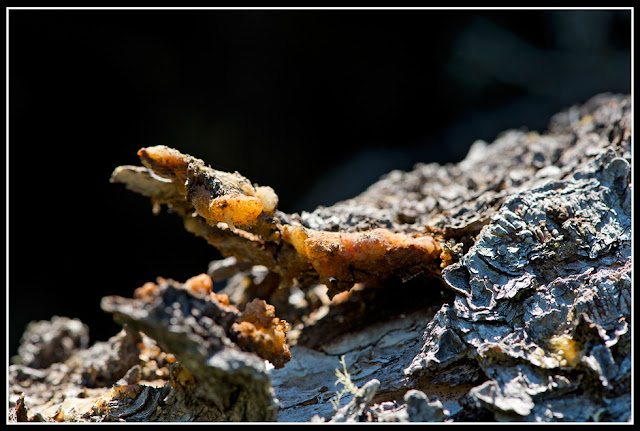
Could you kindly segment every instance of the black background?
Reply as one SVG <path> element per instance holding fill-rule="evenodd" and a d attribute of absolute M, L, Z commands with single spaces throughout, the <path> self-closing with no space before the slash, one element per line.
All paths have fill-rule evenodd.
<path fill-rule="evenodd" d="M 208 262 L 220 255 L 203 240 L 185 232 L 179 219 L 169 214 L 152 215 L 149 200 L 108 181 L 114 167 L 125 164 L 140 164 L 135 152 L 143 146 L 164 144 L 205 160 L 215 168 L 240 172 L 258 184 L 273 186 L 280 198 L 279 208 L 287 212 L 309 210 L 354 196 L 391 169 L 409 170 L 417 161 L 445 163 L 461 161 L 474 139 L 493 141 L 499 132 L 512 127 L 543 131 L 551 115 L 602 91 L 630 93 L 631 11 L 447 10 L 9 10 L 9 260 L 9 348 L 12 355 L 27 322 L 57 315 L 76 317 L 89 325 L 92 340 L 105 340 L 120 329 L 99 307 L 100 297 L 115 294 L 130 296 L 135 288 L 160 276 L 182 280 L 206 271 Z"/>

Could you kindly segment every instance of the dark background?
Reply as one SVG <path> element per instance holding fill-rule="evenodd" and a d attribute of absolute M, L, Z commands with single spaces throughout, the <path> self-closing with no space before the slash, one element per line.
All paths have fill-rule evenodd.
<path fill-rule="evenodd" d="M 160 276 L 181 280 L 206 271 L 208 262 L 220 257 L 215 249 L 183 230 L 180 219 L 165 212 L 154 217 L 149 200 L 108 181 L 114 167 L 124 164 L 140 164 L 135 152 L 143 146 L 164 144 L 200 158 L 219 170 L 237 170 L 256 183 L 273 186 L 280 198 L 279 208 L 286 212 L 308 210 L 354 196 L 391 169 L 409 170 L 417 161 L 446 163 L 461 161 L 474 139 L 493 141 L 499 132 L 512 127 L 543 131 L 551 115 L 600 92 L 630 92 L 630 11 L 529 11 L 359 10 L 355 11 L 199 10 L 10 10 L 9 15 L 9 302 L 10 354 L 14 354 L 26 323 L 59 315 L 79 318 L 89 325 L 93 341 L 107 339 L 120 329 L 99 307 L 100 297 L 117 294 L 130 297 L 135 288 Z"/>

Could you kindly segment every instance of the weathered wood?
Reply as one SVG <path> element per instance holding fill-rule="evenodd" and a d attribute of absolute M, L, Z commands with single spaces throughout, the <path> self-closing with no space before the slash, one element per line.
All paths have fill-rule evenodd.
<path fill-rule="evenodd" d="M 274 195 L 261 193 L 239 176 L 208 171 L 203 165 L 162 150 L 160 159 L 142 158 L 148 168 L 124 167 L 116 169 L 113 178 L 181 216 L 188 230 L 205 238 L 231 257 L 210 266 L 215 291 L 224 292 L 239 309 L 257 296 L 276 306 L 276 315 L 289 321 L 290 362 L 280 369 L 263 368 L 258 356 L 237 346 L 225 331 L 232 322 L 203 312 L 196 296 L 182 298 L 184 323 L 164 309 L 116 298 L 106 299 L 103 307 L 145 334 L 139 335 L 131 327 L 110 341 L 88 348 L 82 347 L 54 361 L 27 359 L 30 339 L 26 336 L 20 351 L 23 363 L 10 368 L 10 416 L 14 420 L 270 420 L 287 421 L 466 421 L 489 420 L 561 421 L 629 421 L 631 417 L 631 97 L 603 94 L 553 117 L 546 133 L 507 131 L 492 143 L 476 142 L 465 159 L 456 165 L 419 164 L 410 172 L 392 171 L 357 197 L 309 213 L 285 214 L 272 207 Z M 339 388 L 335 373 L 343 356 L 350 378 L 361 392 L 341 395 L 339 412 L 334 407 Z M 242 213 L 226 214 L 224 205 L 211 212 L 208 207 L 216 198 Z M 238 201 L 268 208 L 261 214 L 234 206 Z M 437 256 L 420 249 L 426 236 L 436 243 Z M 375 270 L 357 260 L 365 255 L 368 262 L 389 258 Z M 100 350 L 105 361 L 100 365 L 89 357 Z M 239 370 L 248 366 L 254 371 L 236 379 Z M 365 252 L 359 246 L 363 241 L 377 244 Z M 128 358 L 125 368 L 115 366 L 118 357 Z M 230 361 L 211 363 L 210 357 L 224 357 Z M 391 237 L 394 245 L 378 246 Z M 214 397 L 212 387 L 222 385 Z"/>

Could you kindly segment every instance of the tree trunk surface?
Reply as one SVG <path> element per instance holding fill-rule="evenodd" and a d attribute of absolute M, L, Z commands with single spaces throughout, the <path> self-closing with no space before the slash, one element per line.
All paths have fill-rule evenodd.
<path fill-rule="evenodd" d="M 104 297 L 101 305 L 124 329 L 107 341 L 88 346 L 88 328 L 77 320 L 60 317 L 29 324 L 9 372 L 9 421 L 249 421 L 311 422 L 631 421 L 631 243 L 631 96 L 602 94 L 552 117 L 546 133 L 509 130 L 490 143 L 475 141 L 465 159 L 455 165 L 419 164 L 410 172 L 391 171 L 357 197 L 309 213 L 285 214 L 277 210 L 277 194 L 238 175 L 211 170 L 198 159 L 167 148 L 150 147 L 139 152 L 144 167 L 122 166 L 115 170 L 111 180 L 150 198 L 156 211 L 163 205 L 184 220 L 186 230 L 206 239 L 228 258 L 210 263 L 207 273 L 183 282 L 159 278 L 132 292 L 132 298 Z"/>

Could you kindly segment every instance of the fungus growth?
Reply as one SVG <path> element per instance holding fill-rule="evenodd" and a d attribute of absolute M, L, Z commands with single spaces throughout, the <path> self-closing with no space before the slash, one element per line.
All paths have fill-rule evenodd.
<path fill-rule="evenodd" d="M 310 229 L 277 210 L 278 197 L 272 188 L 254 184 L 237 172 L 230 173 L 212 169 L 201 160 L 165 146 L 141 148 L 138 153 L 145 168 L 121 165 L 113 173 L 110 181 L 124 183 L 129 189 L 150 197 L 155 206 L 163 204 L 182 217 L 187 230 L 204 238 L 224 255 L 232 255 L 242 260 L 261 265 L 289 280 L 295 279 L 304 286 L 318 281 L 328 286 L 330 297 L 351 287 L 355 283 L 392 275 L 411 277 L 424 272 L 439 275 L 443 240 L 427 233 L 410 234 L 379 228 L 358 232 L 333 232 Z"/>

